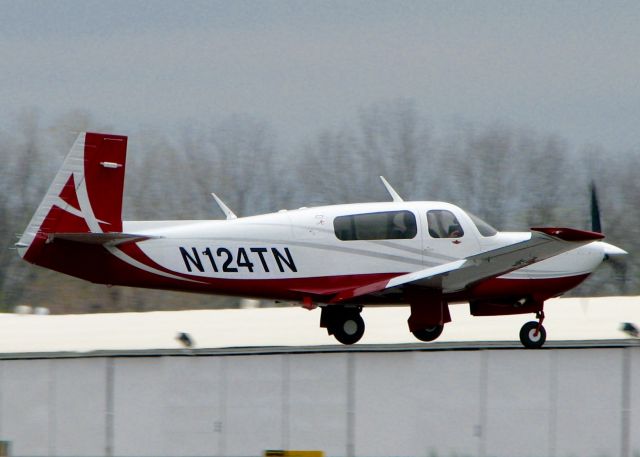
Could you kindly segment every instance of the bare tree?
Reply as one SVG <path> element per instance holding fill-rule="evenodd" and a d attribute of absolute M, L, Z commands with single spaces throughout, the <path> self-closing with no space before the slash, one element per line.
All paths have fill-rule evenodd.
<path fill-rule="evenodd" d="M 191 124 L 175 133 L 148 128 L 130 132 L 124 207 L 125 219 L 204 219 L 222 217 L 209 194 L 216 191 L 240 216 L 293 207 L 389 199 L 376 176 L 384 174 L 405 199 L 451 201 L 475 213 L 502 229 L 527 229 L 530 225 L 559 224 L 589 228 L 589 184 L 593 179 L 598 186 L 604 229 L 609 241 L 633 252 L 638 248 L 640 208 L 636 201 L 640 188 L 636 172 L 640 165 L 640 154 L 611 155 L 603 148 L 573 149 L 561 138 L 501 125 L 479 127 L 469 123 L 455 123 L 447 133 L 433 128 L 409 99 L 362 107 L 352 125 L 322 130 L 302 144 L 284 149 L 267 122 L 248 116 L 232 116 L 214 121 Z M 107 289 L 25 264 L 11 248 L 39 203 L 79 130 L 113 130 L 95 122 L 87 112 L 71 112 L 44 126 L 36 110 L 21 112 L 10 130 L 0 130 L 0 274 L 0 310 L 21 303 L 50 306 L 57 312 L 198 308 L 236 305 L 236 299 L 135 289 Z M 639 261 L 630 255 L 623 266 L 605 267 L 572 293 L 586 295 L 640 292 Z"/>

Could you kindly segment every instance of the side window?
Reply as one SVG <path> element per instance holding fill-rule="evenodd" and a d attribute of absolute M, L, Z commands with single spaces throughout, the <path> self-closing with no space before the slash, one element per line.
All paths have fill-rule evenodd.
<path fill-rule="evenodd" d="M 334 230 L 337 238 L 344 241 L 359 240 L 409 239 L 414 238 L 417 233 L 416 219 L 413 213 L 409 211 L 393 211 L 385 212 L 341 216 L 334 218 Z"/>
<path fill-rule="evenodd" d="M 463 236 L 464 232 L 460 224 L 454 214 L 446 210 L 431 210 L 427 212 L 428 234 L 433 238 L 459 238 Z"/>

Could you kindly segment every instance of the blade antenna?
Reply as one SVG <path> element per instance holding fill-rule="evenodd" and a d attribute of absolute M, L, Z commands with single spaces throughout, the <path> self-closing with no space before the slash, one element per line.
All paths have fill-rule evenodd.
<path fill-rule="evenodd" d="M 392 198 L 394 202 L 403 202 L 404 200 L 400 196 L 395 190 L 387 181 L 383 176 L 379 176 L 382 181 L 388 192 Z"/>
<path fill-rule="evenodd" d="M 593 180 L 590 187 L 591 193 L 591 214 L 592 230 L 593 232 L 602 233 L 602 227 L 599 206 L 597 195 L 596 186 Z"/>
<path fill-rule="evenodd" d="M 218 205 L 225 215 L 227 220 L 237 219 L 237 216 L 215 193 L 211 193 Z"/>

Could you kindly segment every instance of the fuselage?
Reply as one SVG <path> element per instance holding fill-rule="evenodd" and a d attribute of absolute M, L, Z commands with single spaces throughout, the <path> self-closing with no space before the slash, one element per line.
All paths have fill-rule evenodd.
<path fill-rule="evenodd" d="M 298 300 L 309 294 L 318 295 L 333 293 L 378 279 L 385 279 L 460 259 L 529 239 L 531 232 L 496 232 L 457 206 L 442 202 L 387 202 L 338 205 L 299 209 L 230 220 L 190 221 L 123 221 L 123 231 L 148 238 L 135 243 L 141 253 L 119 256 L 123 262 L 129 262 L 128 257 L 136 258 L 135 266 L 180 282 L 186 290 L 273 299 Z M 444 290 L 453 299 L 466 300 L 470 293 L 487 297 L 522 293 L 531 290 L 549 297 L 560 294 L 584 280 L 602 262 L 605 252 L 604 243 L 594 242 L 482 283 L 474 290 Z M 124 279 L 127 285 L 145 286 L 143 278 Z M 166 288 L 177 288 L 172 280 Z"/>

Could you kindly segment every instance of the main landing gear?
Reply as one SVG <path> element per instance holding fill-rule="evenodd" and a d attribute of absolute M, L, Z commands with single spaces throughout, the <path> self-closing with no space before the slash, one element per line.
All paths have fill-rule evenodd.
<path fill-rule="evenodd" d="M 534 349 L 541 348 L 544 344 L 546 340 L 546 331 L 542 324 L 544 317 L 544 311 L 539 311 L 536 315 L 539 321 L 531 321 L 524 324 L 520 331 L 520 340 L 524 347 L 530 349 Z"/>
<path fill-rule="evenodd" d="M 444 326 L 437 323 L 436 325 L 418 330 L 412 332 L 415 337 L 420 341 L 429 342 L 433 341 L 438 338 L 441 334 L 443 330 Z"/>
<path fill-rule="evenodd" d="M 362 309 L 361 307 L 334 306 L 326 306 L 322 308 L 320 326 L 327 329 L 328 334 L 334 336 L 341 344 L 350 345 L 356 343 L 362 338 L 365 330 L 365 324 L 360 314 Z"/>
<path fill-rule="evenodd" d="M 414 300 L 410 302 L 411 313 L 408 321 L 409 329 L 414 336 L 419 340 L 425 342 L 430 342 L 435 340 L 442 334 L 445 324 L 451 321 L 448 303 L 443 300 L 441 294 L 434 294 L 426 297 L 422 296 L 420 300 Z"/>

